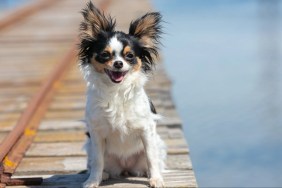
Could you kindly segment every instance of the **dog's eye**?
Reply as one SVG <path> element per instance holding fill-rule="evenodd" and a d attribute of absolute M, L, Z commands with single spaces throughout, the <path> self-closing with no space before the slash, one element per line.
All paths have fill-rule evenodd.
<path fill-rule="evenodd" d="M 100 56 L 102 59 L 107 60 L 111 58 L 111 56 L 109 52 L 105 51 L 101 53 Z"/>
<path fill-rule="evenodd" d="M 125 57 L 126 60 L 130 61 L 134 59 L 134 54 L 130 52 L 126 54 Z"/>

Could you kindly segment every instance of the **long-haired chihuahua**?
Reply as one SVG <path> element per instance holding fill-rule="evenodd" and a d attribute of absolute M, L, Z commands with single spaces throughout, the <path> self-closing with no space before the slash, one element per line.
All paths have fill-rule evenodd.
<path fill-rule="evenodd" d="M 87 100 L 85 118 L 87 126 L 87 131 L 88 138 L 85 145 L 88 157 L 87 164 L 87 169 L 90 174 L 88 179 L 84 182 L 83 187 L 86 188 L 98 187 L 102 180 L 113 178 L 126 174 L 137 176 L 148 176 L 150 187 L 160 187 L 164 186 L 161 172 L 164 168 L 164 161 L 166 157 L 166 148 L 164 143 L 156 131 L 156 122 L 160 117 L 156 112 L 153 104 L 148 97 L 144 89 L 144 85 L 148 79 L 149 73 L 153 70 L 158 52 L 158 48 L 161 31 L 161 15 L 157 12 L 150 12 L 139 18 L 131 22 L 128 34 L 115 30 L 116 21 L 111 17 L 106 15 L 89 2 L 86 7 L 82 12 L 84 19 L 80 26 L 80 38 L 79 51 L 80 66 L 87 84 Z"/>

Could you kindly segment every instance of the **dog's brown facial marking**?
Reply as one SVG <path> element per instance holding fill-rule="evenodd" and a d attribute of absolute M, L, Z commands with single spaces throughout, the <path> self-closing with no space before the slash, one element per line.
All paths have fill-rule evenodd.
<path fill-rule="evenodd" d="M 128 64 L 132 64 L 135 59 L 135 55 L 131 47 L 127 45 L 128 46 L 124 47 L 122 54 L 123 54 L 123 58 L 125 59 Z"/>
<path fill-rule="evenodd" d="M 99 53 L 92 57 L 91 62 L 91 63 L 95 69 L 95 71 L 101 73 L 105 73 L 105 71 L 103 70 L 111 68 L 113 65 L 112 56 L 113 58 L 113 50 L 108 44 L 103 51 Z"/>
<path fill-rule="evenodd" d="M 94 58 L 91 59 L 91 64 L 92 64 L 96 72 L 103 73 L 104 73 L 106 72 L 103 70 L 108 69 L 111 67 L 112 67 L 113 63 L 111 60 L 107 61 L 108 62 L 102 63 L 99 62 Z"/>
<path fill-rule="evenodd" d="M 140 71 L 142 66 L 142 62 L 140 58 L 135 56 L 134 52 L 130 46 L 126 46 L 123 50 L 123 54 L 124 58 L 129 65 L 131 65 L 134 72 L 136 71 Z"/>
<path fill-rule="evenodd" d="M 123 54 L 125 57 L 128 53 L 132 52 L 131 47 L 130 46 L 126 46 L 123 50 Z"/>
<path fill-rule="evenodd" d="M 112 55 L 113 51 L 113 50 L 110 46 L 106 46 L 106 47 L 103 52 L 107 52 Z"/>
<path fill-rule="evenodd" d="M 133 70 L 136 71 L 141 71 L 142 66 L 142 62 L 140 58 L 139 57 L 135 58 L 137 59 L 137 63 L 134 65 Z"/>

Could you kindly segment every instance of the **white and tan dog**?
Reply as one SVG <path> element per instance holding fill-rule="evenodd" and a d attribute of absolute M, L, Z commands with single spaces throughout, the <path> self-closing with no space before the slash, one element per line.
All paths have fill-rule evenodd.
<path fill-rule="evenodd" d="M 88 139 L 86 143 L 86 148 L 88 156 L 88 164 L 89 177 L 83 186 L 86 188 L 98 187 L 101 181 L 111 177 L 117 177 L 124 173 L 136 176 L 148 176 L 150 187 L 163 187 L 163 180 L 161 172 L 164 168 L 164 161 L 166 157 L 166 148 L 164 143 L 160 138 L 156 131 L 156 122 L 159 118 L 152 103 L 146 94 L 144 89 L 144 85 L 153 66 L 158 53 L 158 47 L 161 30 L 161 15 L 156 12 L 147 13 L 142 17 L 130 23 L 129 34 L 115 30 L 115 21 L 110 16 L 106 16 L 90 2 L 82 12 L 84 18 L 80 28 L 80 51 L 79 55 L 81 68 L 88 86 L 86 112 L 86 119 L 88 135 Z"/>

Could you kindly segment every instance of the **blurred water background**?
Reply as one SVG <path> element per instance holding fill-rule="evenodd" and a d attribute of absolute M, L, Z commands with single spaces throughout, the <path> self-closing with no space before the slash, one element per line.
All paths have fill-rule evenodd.
<path fill-rule="evenodd" d="M 21 5 L 23 5 L 32 1 L 33 0 L 0 0 L 0 11 L 3 11 L 9 9 L 15 8 Z"/>
<path fill-rule="evenodd" d="M 281 60 L 282 28 L 282 2 L 278 0 L 195 0 L 153 0 L 155 9 L 161 11 L 164 17 L 166 34 L 163 38 L 163 58 L 168 72 L 174 83 L 173 94 L 179 114 L 183 120 L 185 135 L 190 147 L 192 161 L 199 187 L 282 187 L 282 64 Z"/>
<path fill-rule="evenodd" d="M 37 0 L 0 0 L 0 18 L 2 18 L 8 14 L 14 9 L 19 7 L 22 6 L 26 5 L 27 4 Z"/>

